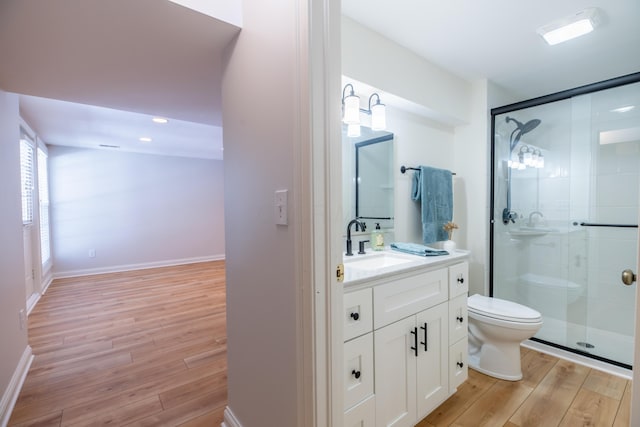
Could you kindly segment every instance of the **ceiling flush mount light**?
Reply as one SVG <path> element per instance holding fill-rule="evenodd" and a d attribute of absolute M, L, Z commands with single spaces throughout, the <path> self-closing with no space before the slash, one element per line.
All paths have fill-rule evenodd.
<path fill-rule="evenodd" d="M 168 123 L 168 119 L 167 119 L 163 117 L 156 117 L 152 118 L 153 123 L 164 124 Z"/>
<path fill-rule="evenodd" d="M 139 141 L 144 142 L 150 142 L 153 140 L 149 137 L 141 137 L 140 136 Z"/>
<path fill-rule="evenodd" d="M 353 137 L 360 136 L 360 113 L 371 115 L 371 128 L 375 131 L 384 130 L 386 127 L 386 109 L 385 105 L 381 103 L 379 95 L 374 92 L 369 98 L 368 109 L 361 109 L 359 102 L 360 98 L 355 94 L 353 85 L 349 83 L 343 89 L 342 97 L 343 115 L 343 122 L 348 125 L 348 136 Z M 375 96 L 375 104 L 371 104 Z M 351 89 L 347 95 L 347 88 Z"/>
<path fill-rule="evenodd" d="M 597 8 L 589 8 L 567 17 L 543 26 L 537 29 L 537 33 L 542 36 L 549 45 L 555 45 L 586 34 L 594 30 L 599 23 L 599 17 Z"/>

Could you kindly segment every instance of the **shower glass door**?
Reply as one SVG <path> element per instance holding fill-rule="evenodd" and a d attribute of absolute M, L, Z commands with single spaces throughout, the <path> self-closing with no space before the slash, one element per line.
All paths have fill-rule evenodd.
<path fill-rule="evenodd" d="M 640 82 L 562 98 L 556 101 L 494 114 L 492 232 L 492 295 L 532 307 L 542 314 L 544 324 L 534 339 L 626 367 L 632 364 L 636 285 L 624 286 L 619 278 L 624 268 L 636 271 L 640 169 Z"/>

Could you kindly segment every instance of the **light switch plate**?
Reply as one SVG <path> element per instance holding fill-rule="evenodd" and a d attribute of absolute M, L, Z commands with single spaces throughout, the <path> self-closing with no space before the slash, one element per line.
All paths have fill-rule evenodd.
<path fill-rule="evenodd" d="M 284 189 L 285 190 L 275 190 L 275 212 L 274 210 L 275 217 L 275 223 L 278 225 L 287 225 L 288 223 L 287 213 L 288 207 L 287 198 L 288 200 L 288 190 Z"/>

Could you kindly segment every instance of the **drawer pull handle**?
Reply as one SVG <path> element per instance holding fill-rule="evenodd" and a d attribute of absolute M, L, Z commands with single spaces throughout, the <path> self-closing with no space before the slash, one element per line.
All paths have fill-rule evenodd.
<path fill-rule="evenodd" d="M 353 320 L 357 321 L 358 320 L 360 316 L 359 317 L 359 313 L 355 312 L 351 313 L 350 312 L 350 316 Z"/>
<path fill-rule="evenodd" d="M 414 346 L 410 347 L 411 350 L 414 350 L 416 358 L 417 356 L 418 358 L 418 337 L 417 328 L 415 327 L 409 332 L 414 335 Z"/>
<path fill-rule="evenodd" d="M 352 375 L 357 379 L 359 379 L 361 375 L 361 372 L 360 371 L 352 370 Z"/>
<path fill-rule="evenodd" d="M 424 342 L 419 343 L 422 344 L 424 347 L 424 351 L 427 352 L 428 350 L 428 332 L 427 328 L 428 326 L 426 322 L 425 321 L 424 326 L 421 326 L 420 329 L 424 330 Z"/>
<path fill-rule="evenodd" d="M 458 322 L 462 323 L 464 322 L 464 318 L 460 316 L 457 316 L 456 318 Z"/>
<path fill-rule="evenodd" d="M 460 368 L 463 368 L 464 367 L 464 363 L 462 362 L 457 362 L 457 366 Z"/>
<path fill-rule="evenodd" d="M 457 278 L 457 282 L 461 284 L 465 283 L 464 282 L 464 278 L 461 276 Z"/>

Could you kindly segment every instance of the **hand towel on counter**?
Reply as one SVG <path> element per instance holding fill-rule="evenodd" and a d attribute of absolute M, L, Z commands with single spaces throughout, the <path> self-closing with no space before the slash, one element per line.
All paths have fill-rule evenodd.
<path fill-rule="evenodd" d="M 448 251 L 436 249 L 424 245 L 413 243 L 409 243 L 395 242 L 391 243 L 390 247 L 394 250 L 411 254 L 423 256 L 434 256 L 449 255 Z"/>
<path fill-rule="evenodd" d="M 423 243 L 427 244 L 435 242 L 448 240 L 448 234 L 443 228 L 444 225 L 452 220 L 453 208 L 452 171 L 424 166 L 420 166 L 420 170 L 415 172 L 413 176 L 412 199 L 416 201 L 421 200 L 421 217 L 423 232 Z"/>

